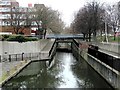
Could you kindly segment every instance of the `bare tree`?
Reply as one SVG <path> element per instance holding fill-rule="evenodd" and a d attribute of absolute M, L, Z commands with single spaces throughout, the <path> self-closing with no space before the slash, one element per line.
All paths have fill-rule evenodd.
<path fill-rule="evenodd" d="M 32 23 L 33 19 L 33 11 L 32 13 L 33 9 L 34 8 L 26 8 L 24 15 L 24 19 L 23 17 L 24 21 L 24 27 L 30 27 Z"/>
<path fill-rule="evenodd" d="M 114 32 L 114 41 L 116 38 L 115 39 L 116 30 L 117 26 L 118 28 L 118 24 L 119 18 L 118 13 L 116 9 L 115 5 L 113 5 L 109 6 L 111 5 L 107 6 L 106 10 L 107 14 L 107 18 L 109 19 L 107 22 L 109 25 L 110 28 L 111 26 Z"/>
<path fill-rule="evenodd" d="M 88 37 L 88 29 L 90 29 L 89 26 L 90 25 L 88 21 L 89 17 L 88 19 L 88 15 L 87 12 L 88 14 L 86 7 L 83 7 L 83 8 L 79 10 L 77 14 L 76 13 L 75 18 L 72 25 L 73 25 L 73 27 L 74 31 L 78 33 L 82 33 L 84 37 L 84 40 L 87 35 Z"/>
<path fill-rule="evenodd" d="M 43 33 L 45 39 L 46 33 L 47 28 L 51 29 L 54 33 L 58 33 L 58 30 L 56 30 L 62 28 L 63 23 L 59 17 L 59 15 L 58 11 L 52 10 L 51 8 L 47 7 L 44 6 L 44 5 L 40 5 L 42 6 L 39 6 L 36 8 L 34 14 L 35 12 L 34 19 L 38 27 L 39 32 L 43 31 L 42 32 L 42 35 Z"/>
<path fill-rule="evenodd" d="M 51 16 L 48 18 L 49 22 L 47 25 L 47 28 L 51 29 L 52 32 L 56 34 L 60 34 L 63 30 L 64 26 L 65 28 L 64 23 L 60 17 L 60 16 L 59 12 L 51 9 L 51 11 L 50 11 L 52 16 Z M 51 20 L 49 20 L 50 17 Z"/>
<path fill-rule="evenodd" d="M 103 19 L 105 11 L 102 4 L 101 6 L 100 3 L 95 2 L 91 2 L 93 3 L 90 3 L 87 5 L 88 9 L 89 14 L 90 12 L 89 16 L 90 14 L 89 18 L 90 17 L 92 21 L 91 24 L 91 28 L 93 35 L 94 40 L 96 41 L 97 40 L 96 37 L 98 31 L 101 27 L 101 23 L 103 22 Z"/>
<path fill-rule="evenodd" d="M 43 32 L 42 22 L 42 18 L 45 18 L 44 14 L 45 15 L 46 15 L 45 11 L 46 13 L 46 10 L 44 6 L 43 7 L 39 5 L 39 6 L 38 8 L 38 4 L 35 9 L 34 8 L 32 12 L 34 13 L 33 16 L 33 20 L 36 22 L 37 26 L 37 32 L 39 35 L 39 36 L 44 33 L 40 33 Z"/>
<path fill-rule="evenodd" d="M 97 32 L 100 28 L 103 17 L 104 10 L 100 4 L 96 2 L 91 2 L 93 3 L 87 3 L 87 5 L 82 8 L 83 9 L 80 9 L 75 17 L 74 22 L 74 28 L 78 31 L 82 33 L 83 33 L 84 37 L 87 37 L 85 36 L 89 37 L 89 42 L 91 39 L 91 34 L 93 33 L 94 40 L 96 41 L 96 36 Z"/>
<path fill-rule="evenodd" d="M 12 19 L 12 25 L 14 29 L 15 34 L 19 34 L 19 31 L 22 26 L 22 24 L 23 20 L 20 18 L 23 18 L 23 14 L 20 12 L 19 8 L 15 7 L 13 9 L 12 16 L 11 21 Z"/>

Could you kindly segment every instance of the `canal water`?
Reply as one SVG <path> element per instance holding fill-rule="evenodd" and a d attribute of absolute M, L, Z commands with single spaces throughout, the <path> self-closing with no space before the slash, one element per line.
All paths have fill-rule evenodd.
<path fill-rule="evenodd" d="M 15 88 L 17 89 L 15 90 L 24 90 L 24 88 L 32 88 L 36 89 L 43 88 L 57 88 L 55 89 L 62 88 L 69 88 L 80 89 L 85 88 L 83 89 L 89 88 L 93 89 L 98 88 L 111 88 L 107 82 L 99 75 L 81 58 L 79 61 L 75 59 L 75 57 L 71 54 L 73 53 L 57 52 L 53 61 L 49 68 L 44 61 L 38 62 L 34 62 L 29 65 L 15 77 L 9 81 L 3 86 L 3 90 L 9 90 Z"/>

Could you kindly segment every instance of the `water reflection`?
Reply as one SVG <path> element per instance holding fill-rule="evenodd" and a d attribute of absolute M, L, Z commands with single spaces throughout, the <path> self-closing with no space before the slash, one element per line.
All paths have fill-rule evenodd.
<path fill-rule="evenodd" d="M 18 75 L 7 83 L 5 86 L 5 87 L 10 88 L 18 88 L 16 89 L 21 88 L 46 88 L 44 87 L 48 88 L 52 88 L 56 86 L 58 80 L 59 81 L 60 81 L 58 77 L 56 77 L 56 73 L 57 74 L 59 70 L 55 70 L 57 69 L 52 67 L 49 69 L 48 70 L 45 64 L 46 63 L 40 62 L 35 62 L 33 63 L 32 63 Z"/>
<path fill-rule="evenodd" d="M 32 63 L 29 65 L 19 74 L 7 83 L 5 84 L 4 88 L 5 90 L 9 90 L 15 88 L 18 90 L 22 90 L 24 88 L 59 88 L 110 88 L 110 87 L 96 72 L 87 65 L 85 61 L 81 59 L 78 61 L 75 59 L 71 53 L 65 53 L 57 52 L 57 53 L 54 59 L 54 62 L 50 68 L 47 67 L 45 62 L 36 62 Z"/>
<path fill-rule="evenodd" d="M 73 73 L 74 71 L 74 76 L 76 76 L 76 79 L 80 88 L 111 88 L 105 81 L 102 77 L 101 79 L 101 76 L 96 73 L 84 60 L 80 57 L 81 58 L 80 61 L 76 62 L 73 62 L 73 65 L 71 66 L 72 68 Z"/>
<path fill-rule="evenodd" d="M 71 63 L 72 63 L 72 60 L 73 58 L 72 58 L 72 55 L 70 53 L 64 53 L 64 55 L 61 56 L 58 56 L 59 59 L 62 59 L 60 60 L 62 62 L 62 68 L 64 68 L 63 71 L 60 74 L 62 78 L 63 83 L 60 84 L 60 86 L 58 86 L 58 88 L 79 88 L 77 87 L 77 83 L 75 78 L 71 69 Z M 63 57 L 61 58 L 61 57 Z M 62 60 L 62 61 L 61 60 Z"/>

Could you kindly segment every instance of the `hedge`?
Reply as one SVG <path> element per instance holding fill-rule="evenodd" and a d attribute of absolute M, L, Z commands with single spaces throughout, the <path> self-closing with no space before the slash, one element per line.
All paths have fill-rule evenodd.
<path fill-rule="evenodd" d="M 32 41 L 37 41 L 39 39 L 30 37 L 25 37 L 20 35 L 16 36 L 10 35 L 12 36 L 10 36 L 6 39 L 3 40 L 10 41 L 17 41 L 21 43 L 23 42 Z"/>

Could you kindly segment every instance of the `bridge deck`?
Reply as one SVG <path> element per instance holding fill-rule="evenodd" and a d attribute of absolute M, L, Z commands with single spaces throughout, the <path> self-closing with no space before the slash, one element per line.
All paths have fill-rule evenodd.
<path fill-rule="evenodd" d="M 76 34 L 72 35 L 72 34 L 61 35 L 57 34 L 59 35 L 47 35 L 46 38 L 49 39 L 83 39 L 83 37 L 84 39 L 83 34 L 78 34 L 80 35 Z"/>

